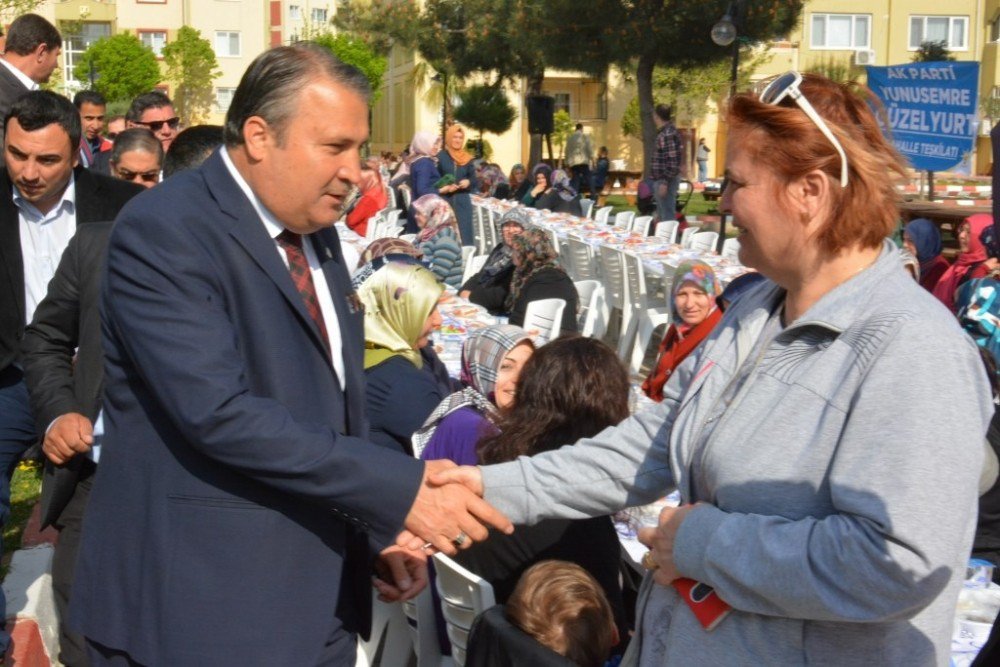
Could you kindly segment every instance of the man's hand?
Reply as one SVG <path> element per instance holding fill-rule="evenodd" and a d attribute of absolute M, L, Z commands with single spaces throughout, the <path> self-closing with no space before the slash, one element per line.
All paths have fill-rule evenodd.
<path fill-rule="evenodd" d="M 423 482 L 412 507 L 404 523 L 405 530 L 396 541 L 398 545 L 412 549 L 427 544 L 448 555 L 454 555 L 458 548 L 468 548 L 472 543 L 485 540 L 488 535 L 488 525 L 510 534 L 514 528 L 506 517 L 464 486 L 459 484 L 436 485 L 429 480 L 438 473 L 449 468 L 457 468 L 453 462 L 445 460 L 426 461 Z"/>
<path fill-rule="evenodd" d="M 427 557 L 421 550 L 412 551 L 398 546 L 391 546 L 381 552 L 380 557 L 376 564 L 376 575 L 373 579 L 373 584 L 379 594 L 379 599 L 385 602 L 394 602 L 412 599 L 424 589 L 428 582 Z"/>
<path fill-rule="evenodd" d="M 88 418 L 78 413 L 67 413 L 58 417 L 47 430 L 42 447 L 44 453 L 55 465 L 63 465 L 76 455 L 88 452 L 93 444 L 93 426 Z"/>
<path fill-rule="evenodd" d="M 451 483 L 459 483 L 463 485 L 473 493 L 480 497 L 484 495 L 484 491 L 481 470 L 476 466 L 448 467 L 429 476 L 428 480 L 432 485 L 439 486 Z"/>
<path fill-rule="evenodd" d="M 640 542 L 650 548 L 652 555 L 652 560 L 656 563 L 657 568 L 654 573 L 654 580 L 658 583 L 665 586 L 670 585 L 674 580 L 684 576 L 677 571 L 673 558 L 673 549 L 677 533 L 686 516 L 697 505 L 686 505 L 678 508 L 666 507 L 661 511 L 658 526 L 639 529 L 637 537 Z"/>

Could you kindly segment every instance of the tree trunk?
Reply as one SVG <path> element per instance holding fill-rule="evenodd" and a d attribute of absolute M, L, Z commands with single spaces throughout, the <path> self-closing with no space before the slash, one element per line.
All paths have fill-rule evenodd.
<path fill-rule="evenodd" d="M 526 167 L 526 172 L 530 175 L 532 168 L 542 160 L 542 135 L 531 134 L 529 138 L 529 158 Z M 544 78 L 544 71 L 535 73 L 527 79 L 527 95 L 542 95 L 542 85 Z"/>
<path fill-rule="evenodd" d="M 651 161 L 654 149 L 657 130 L 653 118 L 654 103 L 652 78 L 655 62 L 651 55 L 642 55 L 639 59 L 636 71 L 636 78 L 642 134 L 643 156 L 643 175 L 645 179 L 651 177 Z"/>

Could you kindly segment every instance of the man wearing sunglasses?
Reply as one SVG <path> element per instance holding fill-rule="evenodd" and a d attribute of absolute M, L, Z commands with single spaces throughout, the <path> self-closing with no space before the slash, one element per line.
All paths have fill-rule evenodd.
<path fill-rule="evenodd" d="M 110 165 L 112 175 L 122 180 L 129 181 L 149 189 L 159 182 L 164 153 L 161 144 L 151 132 L 143 128 L 131 128 L 123 132 L 117 137 L 111 152 Z"/>
<path fill-rule="evenodd" d="M 152 132 L 161 143 L 164 152 L 169 149 L 170 144 L 177 135 L 180 122 L 169 97 L 162 91 L 153 91 L 140 95 L 134 99 L 126 115 L 126 128 L 144 127 Z"/>

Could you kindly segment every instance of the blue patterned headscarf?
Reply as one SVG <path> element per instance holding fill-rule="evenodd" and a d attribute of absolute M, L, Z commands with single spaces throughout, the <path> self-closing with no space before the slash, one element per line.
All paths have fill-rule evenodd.
<path fill-rule="evenodd" d="M 685 283 L 693 283 L 715 301 L 715 297 L 721 293 L 721 286 L 712 268 L 707 263 L 697 260 L 680 263 L 675 271 L 671 293 L 670 304 L 672 321 L 677 324 L 682 323 L 683 321 L 676 307 L 676 295 Z"/>

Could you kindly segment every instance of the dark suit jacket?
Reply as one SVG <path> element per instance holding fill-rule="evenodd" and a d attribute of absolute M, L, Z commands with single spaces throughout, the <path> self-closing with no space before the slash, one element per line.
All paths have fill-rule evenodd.
<path fill-rule="evenodd" d="M 27 327 L 22 345 L 22 362 L 33 411 L 41 434 L 60 415 L 73 412 L 82 414 L 93 422 L 99 412 L 103 373 L 103 358 L 98 304 L 100 281 L 103 273 L 107 244 L 113 222 L 87 224 L 80 227 L 64 253 L 44 299 L 37 307 L 32 323 Z M 46 459 L 41 498 L 41 519 L 43 527 L 54 524 L 72 496 L 82 466 L 89 465 L 85 457 L 76 456 L 63 466 L 56 466 Z"/>
<path fill-rule="evenodd" d="M 4 134 L 3 121 L 13 105 L 19 98 L 30 91 L 5 65 L 0 64 L 0 150 L 3 146 L 5 137 Z"/>
<path fill-rule="evenodd" d="M 19 212 L 13 201 L 13 186 L 5 169 L 0 169 L 0 371 L 18 359 L 25 326 L 25 298 L 24 271 L 20 241 Z M 81 167 L 74 170 L 76 189 L 76 225 L 113 220 L 126 201 L 144 190 L 141 186 L 92 173 Z"/>
<path fill-rule="evenodd" d="M 182 172 L 133 200 L 120 214 L 111 237 L 100 309 L 105 352 L 104 440 L 84 527 L 69 618 L 71 626 L 91 639 L 148 665 L 312 665 L 330 639 L 370 625 L 370 554 L 394 541 L 421 483 L 423 463 L 367 442 L 363 382 L 363 314 L 351 307 L 353 292 L 334 229 L 311 235 L 335 304 L 344 345 L 346 392 L 341 390 L 318 332 L 272 240 L 217 152 L 198 169 Z"/>

